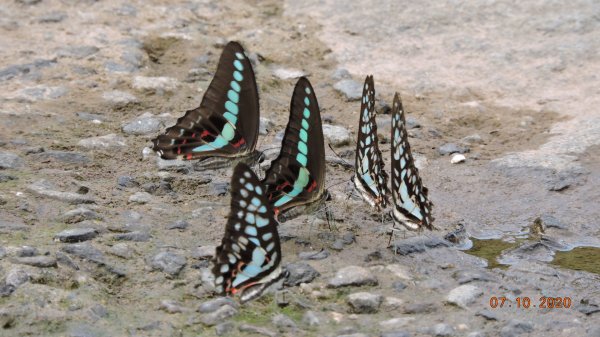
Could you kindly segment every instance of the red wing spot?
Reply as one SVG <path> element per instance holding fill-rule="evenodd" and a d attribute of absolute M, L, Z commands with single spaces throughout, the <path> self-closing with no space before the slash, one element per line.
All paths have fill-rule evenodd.
<path fill-rule="evenodd" d="M 283 188 L 287 187 L 285 186 L 290 186 L 290 183 L 287 181 L 286 181 L 282 184 L 277 186 L 276 189 L 276 190 L 280 191 L 278 190 L 283 190 Z"/>
<path fill-rule="evenodd" d="M 204 138 L 209 135 L 211 135 L 211 133 L 209 131 L 205 130 L 201 133 L 200 138 Z"/>
<path fill-rule="evenodd" d="M 181 148 L 179 145 L 177 149 L 177 154 L 181 154 Z"/>
<path fill-rule="evenodd" d="M 189 154 L 186 156 L 187 160 L 191 160 L 192 158 L 192 154 Z"/>
<path fill-rule="evenodd" d="M 182 145 L 185 145 L 187 143 L 187 139 L 185 139 L 182 141 Z"/>
<path fill-rule="evenodd" d="M 194 138 L 196 137 L 196 133 L 193 133 L 191 137 Z"/>
<path fill-rule="evenodd" d="M 311 192 L 316 188 L 317 184 L 316 180 L 315 182 L 314 180 L 311 185 L 308 189 L 308 190 L 306 191 Z"/>
<path fill-rule="evenodd" d="M 278 216 L 280 211 L 279 208 L 275 207 L 274 210 L 275 217 L 276 217 Z"/>
<path fill-rule="evenodd" d="M 240 140 L 236 143 L 233 144 L 234 148 L 238 148 L 242 145 L 246 143 L 245 142 L 244 138 L 240 138 Z"/>

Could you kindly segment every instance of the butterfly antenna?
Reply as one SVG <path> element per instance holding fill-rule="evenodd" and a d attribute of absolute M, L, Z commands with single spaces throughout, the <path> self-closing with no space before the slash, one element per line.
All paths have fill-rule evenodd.
<path fill-rule="evenodd" d="M 333 148 L 331 144 L 332 143 L 328 143 L 328 146 L 330 149 L 344 164 L 345 165 L 349 168 L 351 168 L 354 166 L 351 164 L 339 155 Z"/>

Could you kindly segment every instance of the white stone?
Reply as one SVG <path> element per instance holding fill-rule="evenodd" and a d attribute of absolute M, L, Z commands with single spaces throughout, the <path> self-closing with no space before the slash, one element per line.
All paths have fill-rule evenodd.
<path fill-rule="evenodd" d="M 290 68 L 286 68 L 278 67 L 272 70 L 274 76 L 278 78 L 283 80 L 299 78 L 303 76 L 306 76 L 306 73 L 300 70 Z"/>
<path fill-rule="evenodd" d="M 464 155 L 460 154 L 453 154 L 451 160 L 450 159 L 451 164 L 455 164 L 465 162 L 466 158 Z"/>
<path fill-rule="evenodd" d="M 466 284 L 453 289 L 450 291 L 447 297 L 447 301 L 452 304 L 456 305 L 463 308 L 468 308 L 469 304 L 473 303 L 475 299 L 483 294 L 482 290 L 474 285 Z"/>
<path fill-rule="evenodd" d="M 411 274 L 407 267 L 404 266 L 399 264 L 391 264 L 384 267 L 395 276 L 401 279 L 406 280 L 411 280 L 412 278 Z"/>
<path fill-rule="evenodd" d="M 132 88 L 139 91 L 152 91 L 156 93 L 172 92 L 176 90 L 180 85 L 178 81 L 174 78 L 168 77 L 154 77 L 136 76 L 133 81 Z"/>

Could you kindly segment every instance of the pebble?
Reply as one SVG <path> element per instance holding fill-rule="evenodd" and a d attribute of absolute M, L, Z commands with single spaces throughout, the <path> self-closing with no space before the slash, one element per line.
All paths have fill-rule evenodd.
<path fill-rule="evenodd" d="M 47 181 L 42 179 L 37 181 L 34 183 L 27 186 L 27 190 L 35 194 L 53 199 L 59 200 L 65 202 L 72 204 L 93 203 L 96 201 L 92 197 L 84 195 L 78 193 L 68 192 L 63 192 L 54 190 L 52 185 Z"/>
<path fill-rule="evenodd" d="M 71 243 L 77 242 L 81 242 L 93 239 L 98 235 L 98 231 L 93 228 L 76 228 L 64 230 L 57 234 L 54 239 L 57 241 Z"/>
<path fill-rule="evenodd" d="M 204 246 L 198 247 L 193 251 L 192 256 L 193 258 L 198 259 L 211 259 L 215 254 L 216 250 L 216 246 L 212 245 L 206 245 Z"/>
<path fill-rule="evenodd" d="M 184 312 L 185 308 L 179 302 L 172 300 L 162 300 L 159 305 L 159 309 L 171 314 L 180 313 Z"/>
<path fill-rule="evenodd" d="M 144 52 L 137 48 L 130 48 L 132 49 L 125 50 L 121 56 L 121 60 L 123 61 L 132 67 L 136 69 L 140 69 L 144 62 Z"/>
<path fill-rule="evenodd" d="M 474 134 L 465 137 L 461 139 L 461 142 L 468 144 L 480 144 L 484 143 L 483 139 L 482 138 L 479 134 Z"/>
<path fill-rule="evenodd" d="M 89 158 L 85 155 L 81 153 L 76 152 L 58 151 L 47 151 L 31 155 L 35 160 L 41 162 L 53 161 L 57 161 L 68 164 L 87 164 L 91 162 Z"/>
<path fill-rule="evenodd" d="M 421 314 L 430 313 L 436 311 L 437 309 L 436 305 L 433 303 L 424 302 L 420 303 L 411 303 L 406 305 L 403 309 L 403 313 L 408 314 Z"/>
<path fill-rule="evenodd" d="M 133 250 L 125 243 L 117 243 L 111 247 L 108 251 L 111 254 L 125 259 L 129 259 L 133 257 Z"/>
<path fill-rule="evenodd" d="M 307 310 L 304 314 L 302 318 L 302 323 L 310 327 L 315 327 L 321 325 L 321 321 L 320 316 L 322 317 L 322 316 L 311 310 Z"/>
<path fill-rule="evenodd" d="M 94 137 L 82 139 L 78 142 L 78 145 L 84 148 L 89 149 L 114 149 L 124 147 L 127 145 L 124 138 L 115 134 L 110 134 L 102 136 Z"/>
<path fill-rule="evenodd" d="M 362 92 L 363 88 L 362 84 L 352 79 L 343 79 L 333 84 L 333 88 L 345 97 L 347 101 L 356 101 L 362 99 Z"/>
<path fill-rule="evenodd" d="M 228 194 L 230 188 L 230 184 L 227 182 L 214 182 L 210 184 L 211 188 L 211 194 L 215 196 L 223 196 Z"/>
<path fill-rule="evenodd" d="M 22 257 L 14 258 L 11 262 L 18 264 L 28 265 L 41 268 L 57 267 L 57 262 L 56 258 L 48 256 L 32 256 L 30 257 Z"/>
<path fill-rule="evenodd" d="M 248 324 L 241 324 L 237 329 L 241 332 L 248 332 L 248 333 L 261 335 L 269 337 L 277 337 L 278 333 L 275 332 L 262 327 L 260 327 Z"/>
<path fill-rule="evenodd" d="M 466 158 L 464 155 L 460 154 L 453 154 L 450 161 L 451 164 L 456 164 L 465 162 Z"/>
<path fill-rule="evenodd" d="M 178 81 L 174 78 L 168 77 L 155 77 L 135 76 L 132 84 L 132 88 L 139 91 L 144 92 L 152 92 L 159 95 L 163 95 L 164 93 L 171 92 L 175 91 L 180 85 Z"/>
<path fill-rule="evenodd" d="M 272 324 L 281 332 L 284 332 L 297 330 L 297 326 L 296 324 L 291 318 L 284 314 L 276 314 L 271 320 Z"/>
<path fill-rule="evenodd" d="M 172 223 L 166 225 L 166 229 L 171 230 L 175 229 L 184 230 L 189 226 L 189 223 L 187 221 L 183 220 L 179 220 Z"/>
<path fill-rule="evenodd" d="M 306 76 L 306 73 L 300 70 L 296 69 L 288 68 L 276 67 L 272 69 L 272 71 L 273 75 L 278 78 L 283 80 L 294 79 L 299 78 L 303 76 Z"/>
<path fill-rule="evenodd" d="M 548 214 L 543 214 L 540 218 L 543 224 L 546 228 L 552 228 L 565 229 L 569 227 L 564 223 L 552 215 Z"/>
<path fill-rule="evenodd" d="M 119 176 L 117 179 L 117 183 L 120 187 L 124 187 L 128 188 L 131 187 L 139 186 L 139 185 L 135 179 L 136 178 L 134 178 L 130 176 Z"/>
<path fill-rule="evenodd" d="M 353 138 L 349 131 L 345 127 L 333 125 L 325 124 L 321 127 L 323 127 L 323 134 L 327 142 L 328 142 L 333 146 L 338 147 L 350 144 Z"/>
<path fill-rule="evenodd" d="M 231 335 L 230 334 L 232 330 L 233 330 L 235 326 L 234 323 L 230 322 L 225 322 L 215 326 L 215 332 L 217 336 Z"/>
<path fill-rule="evenodd" d="M 456 279 L 459 284 L 464 284 L 475 281 L 493 282 L 497 279 L 490 274 L 482 271 L 476 270 L 472 270 L 468 269 L 466 270 L 458 270 L 452 275 L 454 279 Z"/>
<path fill-rule="evenodd" d="M 15 169 L 19 168 L 23 166 L 23 161 L 18 155 L 8 152 L 0 152 L 0 169 Z"/>
<path fill-rule="evenodd" d="M 298 253 L 298 257 L 302 260 L 322 260 L 327 258 L 330 254 L 328 250 L 323 249 L 319 251 L 314 251 L 302 252 Z"/>
<path fill-rule="evenodd" d="M 149 263 L 152 268 L 160 270 L 172 276 L 177 276 L 186 264 L 186 260 L 185 257 L 179 255 L 171 252 L 160 252 L 151 258 L 150 263 Z"/>
<path fill-rule="evenodd" d="M 377 285 L 378 281 L 376 277 L 368 270 L 364 268 L 357 266 L 348 266 L 338 270 L 335 276 L 328 281 L 328 287 L 336 288 L 338 287 L 351 286 Z"/>
<path fill-rule="evenodd" d="M 410 333 L 406 331 L 394 331 L 392 332 L 386 332 L 381 334 L 380 337 L 410 337 Z"/>
<path fill-rule="evenodd" d="M 370 314 L 377 313 L 381 304 L 383 301 L 383 296 L 379 294 L 374 294 L 366 292 L 359 292 L 348 295 L 347 302 L 350 306 L 350 312 L 358 314 Z"/>
<path fill-rule="evenodd" d="M 140 135 L 153 134 L 158 132 L 164 127 L 164 123 L 159 119 L 155 118 L 150 114 L 146 113 L 134 120 L 123 125 L 122 127 L 122 131 L 127 134 L 136 135 Z"/>
<path fill-rule="evenodd" d="M 259 134 L 262 135 L 267 135 L 274 127 L 275 126 L 273 121 L 267 118 L 261 117 L 260 116 L 259 123 Z"/>
<path fill-rule="evenodd" d="M 454 143 L 446 143 L 438 148 L 438 153 L 441 155 L 446 155 L 450 154 L 457 153 L 463 154 L 469 152 L 470 149 L 467 147 L 458 145 Z"/>
<path fill-rule="evenodd" d="M 68 17 L 66 13 L 61 11 L 53 11 L 46 13 L 39 17 L 38 20 L 39 23 L 58 23 L 62 21 Z"/>
<path fill-rule="evenodd" d="M 73 244 L 67 245 L 61 248 L 61 252 L 62 251 L 68 254 L 73 255 L 84 260 L 98 264 L 104 264 L 104 256 L 101 251 L 100 251 L 88 243 L 82 243 L 80 244 Z"/>
<path fill-rule="evenodd" d="M 206 301 L 200 304 L 200 305 L 196 311 L 202 313 L 211 313 L 216 311 L 223 306 L 227 305 L 232 307 L 238 309 L 239 307 L 238 303 L 230 297 L 218 297 L 218 298 L 211 300 Z"/>
<path fill-rule="evenodd" d="M 406 327 L 408 325 L 415 321 L 415 317 L 396 317 L 379 323 L 382 329 L 387 330 L 395 330 Z"/>
<path fill-rule="evenodd" d="M 470 304 L 474 302 L 476 298 L 482 295 L 483 291 L 479 288 L 473 285 L 467 284 L 455 288 L 450 291 L 447 297 L 447 301 L 450 303 L 466 309 L 468 308 Z"/>
<path fill-rule="evenodd" d="M 342 237 L 342 241 L 345 245 L 349 245 L 355 242 L 356 238 L 355 234 L 351 232 L 345 232 Z"/>
<path fill-rule="evenodd" d="M 15 289 L 22 285 L 23 284 L 29 281 L 30 277 L 29 274 L 24 271 L 20 269 L 10 269 L 6 275 L 5 280 L 5 284 L 14 287 Z"/>
<path fill-rule="evenodd" d="M 340 251 L 343 250 L 345 245 L 343 240 L 341 239 L 336 239 L 330 246 L 331 249 L 336 251 Z"/>
<path fill-rule="evenodd" d="M 38 249 L 34 247 L 28 246 L 21 246 L 23 247 L 19 247 L 16 252 L 15 255 L 19 257 L 29 257 L 38 255 L 39 253 Z"/>
<path fill-rule="evenodd" d="M 57 57 L 66 57 L 78 59 L 82 59 L 90 56 L 96 54 L 100 49 L 94 46 L 84 45 L 79 46 L 67 46 L 60 48 L 57 52 Z"/>
<path fill-rule="evenodd" d="M 347 69 L 343 68 L 338 68 L 332 73 L 331 78 L 334 80 L 350 79 L 351 78 L 351 74 L 350 73 Z"/>
<path fill-rule="evenodd" d="M 404 266 L 399 264 L 390 264 L 385 267 L 391 274 L 398 278 L 405 280 L 410 280 L 413 278 L 410 272 L 407 267 Z"/>
<path fill-rule="evenodd" d="M 208 326 L 213 326 L 223 322 L 225 320 L 234 316 L 238 313 L 237 309 L 229 305 L 223 305 L 213 312 L 204 314 L 200 317 L 200 321 L 204 324 Z"/>
<path fill-rule="evenodd" d="M 136 192 L 135 194 L 131 195 L 128 200 L 130 202 L 128 203 L 145 204 L 152 200 L 152 195 L 146 192 Z"/>
<path fill-rule="evenodd" d="M 476 315 L 484 318 L 487 320 L 492 321 L 498 321 L 498 316 L 496 312 L 493 312 L 489 310 L 484 309 L 477 312 Z"/>
<path fill-rule="evenodd" d="M 119 107 L 138 102 L 138 99 L 130 93 L 116 90 L 110 91 L 102 93 L 102 98 L 115 106 Z"/>
<path fill-rule="evenodd" d="M 320 273 L 307 263 L 301 262 L 297 262 L 293 263 L 288 263 L 285 267 L 288 273 L 284 283 L 287 286 L 296 286 L 302 283 L 310 283 L 316 278 L 320 276 Z"/>
<path fill-rule="evenodd" d="M 405 283 L 404 283 L 400 281 L 396 281 L 392 283 L 392 288 L 397 292 L 401 292 L 408 287 L 407 286 Z"/>
<path fill-rule="evenodd" d="M 453 327 L 447 324 L 443 323 L 438 323 L 431 328 L 431 334 L 432 336 L 441 337 L 445 337 L 454 335 L 454 331 Z"/>
<path fill-rule="evenodd" d="M 516 320 L 511 320 L 508 324 L 501 328 L 500 333 L 500 337 L 515 337 L 524 334 L 533 332 L 534 328 L 532 323 Z"/>
<path fill-rule="evenodd" d="M 114 239 L 118 241 L 126 241 L 141 242 L 145 242 L 149 241 L 151 237 L 150 234 L 144 231 L 131 231 L 133 232 L 117 234 L 113 236 Z"/>
<path fill-rule="evenodd" d="M 392 243 L 392 249 L 396 254 L 403 255 L 408 255 L 414 253 L 422 253 L 428 249 L 444 247 L 448 247 L 449 243 L 446 241 L 439 238 L 433 237 L 414 237 L 406 239 L 397 242 Z"/>
<path fill-rule="evenodd" d="M 68 89 L 64 87 L 60 86 L 51 86 L 39 85 L 37 86 L 29 87 L 19 90 L 13 98 L 20 102 L 35 102 L 39 100 L 43 100 L 56 99 L 61 97 L 68 93 Z"/>
<path fill-rule="evenodd" d="M 68 211 L 61 216 L 61 220 L 66 223 L 76 223 L 81 222 L 85 220 L 100 220 L 103 218 L 95 212 L 91 210 L 84 207 L 80 207 L 75 209 Z"/>

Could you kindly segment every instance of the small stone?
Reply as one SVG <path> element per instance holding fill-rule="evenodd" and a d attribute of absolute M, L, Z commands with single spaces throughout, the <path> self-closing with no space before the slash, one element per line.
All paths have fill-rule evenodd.
<path fill-rule="evenodd" d="M 39 253 L 37 248 L 29 246 L 23 246 L 19 248 L 18 248 L 15 254 L 16 256 L 21 257 L 30 257 L 38 255 Z"/>
<path fill-rule="evenodd" d="M 407 267 L 404 266 L 399 264 L 390 264 L 385 267 L 391 274 L 398 278 L 405 280 L 411 280 L 412 276 L 410 272 Z"/>
<path fill-rule="evenodd" d="M 437 308 L 434 303 L 429 303 L 426 302 L 422 303 L 413 303 L 407 304 L 404 308 L 403 313 L 408 314 L 423 314 L 430 313 L 436 311 Z"/>
<path fill-rule="evenodd" d="M 59 151 L 47 151 L 45 152 L 38 153 L 32 156 L 35 160 L 41 162 L 56 161 L 68 164 L 86 164 L 90 162 L 90 159 L 82 153 L 75 152 Z"/>
<path fill-rule="evenodd" d="M 196 259 L 211 259 L 215 254 L 216 250 L 216 246 L 212 245 L 207 245 L 205 246 L 197 247 L 192 254 L 192 257 Z"/>
<path fill-rule="evenodd" d="M 414 253 L 420 253 L 424 252 L 428 249 L 438 248 L 443 247 L 448 247 L 450 244 L 446 241 L 436 237 L 413 237 L 408 239 L 402 240 L 399 242 L 394 242 L 392 245 L 392 249 L 396 254 L 403 255 L 408 255 Z"/>
<path fill-rule="evenodd" d="M 140 117 L 130 122 L 123 125 L 122 130 L 124 132 L 127 134 L 138 135 L 154 134 L 162 129 L 164 125 L 163 121 L 153 117 L 149 114 L 145 114 Z"/>
<path fill-rule="evenodd" d="M 342 241 L 345 245 L 349 245 L 355 242 L 356 238 L 355 234 L 351 232 L 346 232 L 348 233 L 344 233 L 342 237 Z"/>
<path fill-rule="evenodd" d="M 77 242 L 81 242 L 93 239 L 98 235 L 98 231 L 93 228 L 76 228 L 64 230 L 56 235 L 54 239 L 57 241 L 71 243 Z"/>
<path fill-rule="evenodd" d="M 136 179 L 130 176 L 121 176 L 117 178 L 117 184 L 122 187 L 128 187 L 126 188 L 133 187 L 140 185 L 134 180 Z"/>
<path fill-rule="evenodd" d="M 189 223 L 187 221 L 183 220 L 179 220 L 172 223 L 166 225 L 166 229 L 171 230 L 175 229 L 184 230 L 189 226 Z"/>
<path fill-rule="evenodd" d="M 438 148 L 438 152 L 440 155 L 444 155 L 456 153 L 460 153 L 461 154 L 469 152 L 470 149 L 467 147 L 460 146 L 454 143 L 446 143 Z"/>
<path fill-rule="evenodd" d="M 144 54 L 140 49 L 136 48 L 132 48 L 132 49 L 125 50 L 121 56 L 121 60 L 128 64 L 132 67 L 136 69 L 138 69 L 143 65 L 144 61 Z"/>
<path fill-rule="evenodd" d="M 343 146 L 348 144 L 352 141 L 352 137 L 349 131 L 345 128 L 341 126 L 331 125 L 326 124 L 322 126 L 323 128 L 323 134 L 326 140 L 333 146 L 338 147 Z"/>
<path fill-rule="evenodd" d="M 483 294 L 483 291 L 479 288 L 473 285 L 465 284 L 453 289 L 449 293 L 447 297 L 447 301 L 452 304 L 454 304 L 463 308 L 468 308 L 469 304 L 474 303 L 475 299 Z"/>
<path fill-rule="evenodd" d="M 500 337 L 513 337 L 532 332 L 534 330 L 533 326 L 530 322 L 526 322 L 517 320 L 512 320 L 500 330 Z"/>
<path fill-rule="evenodd" d="M 391 332 L 386 332 L 381 334 L 380 337 L 410 337 L 410 333 L 406 331 L 393 331 Z"/>
<path fill-rule="evenodd" d="M 443 323 L 438 323 L 432 327 L 431 332 L 432 335 L 438 337 L 443 337 L 450 336 L 454 335 L 454 329 L 450 325 Z"/>
<path fill-rule="evenodd" d="M 351 78 L 351 74 L 350 73 L 347 69 L 343 68 L 337 68 L 330 77 L 334 80 L 350 79 Z"/>
<path fill-rule="evenodd" d="M 322 250 L 318 251 L 314 251 L 302 252 L 298 253 L 298 257 L 302 260 L 319 260 L 326 259 L 330 254 L 328 250 Z"/>
<path fill-rule="evenodd" d="M 91 312 L 96 316 L 100 318 L 105 318 L 109 316 L 108 310 L 103 305 L 99 304 L 94 304 L 90 309 Z"/>
<path fill-rule="evenodd" d="M 552 215 L 548 214 L 543 214 L 540 218 L 544 226 L 548 228 L 552 228 L 565 229 L 569 227 L 564 223 Z"/>
<path fill-rule="evenodd" d="M 113 255 L 126 259 L 129 259 L 133 257 L 133 252 L 131 248 L 125 243 L 117 243 L 110 248 L 108 252 Z"/>
<path fill-rule="evenodd" d="M 233 330 L 235 326 L 234 323 L 230 322 L 225 322 L 215 326 L 215 332 L 217 335 L 218 336 L 230 335 L 231 331 Z"/>
<path fill-rule="evenodd" d="M 461 139 L 461 142 L 468 144 L 480 144 L 484 143 L 483 139 L 482 138 L 479 134 L 474 134 L 465 137 Z"/>
<path fill-rule="evenodd" d="M 171 252 L 161 252 L 152 257 L 149 264 L 152 268 L 160 270 L 172 276 L 178 275 L 185 265 L 186 261 L 185 257 L 176 254 Z"/>
<path fill-rule="evenodd" d="M 342 239 L 338 239 L 334 241 L 330 246 L 331 249 L 336 251 L 340 251 L 344 249 L 344 243 Z"/>
<path fill-rule="evenodd" d="M 60 86 L 54 86 L 36 85 L 38 86 L 29 87 L 19 90 L 13 98 L 20 102 L 35 102 L 41 100 L 57 99 L 63 96 L 68 93 L 68 89 L 64 87 Z"/>
<path fill-rule="evenodd" d="M 487 320 L 494 321 L 498 321 L 498 317 L 497 313 L 493 312 L 489 310 L 483 309 L 485 310 L 481 310 L 475 314 L 477 315 L 475 316 L 480 316 L 486 319 Z"/>
<path fill-rule="evenodd" d="M 145 242 L 149 241 L 151 237 L 150 234 L 144 231 L 133 231 L 131 232 L 114 235 L 113 238 L 118 241 L 126 241 L 141 242 Z"/>
<path fill-rule="evenodd" d="M 211 185 L 211 194 L 217 196 L 223 196 L 228 194 L 230 188 L 230 184 L 227 182 L 213 182 Z"/>
<path fill-rule="evenodd" d="M 27 186 L 27 189 L 31 192 L 38 195 L 58 200 L 72 204 L 93 203 L 96 201 L 92 198 L 78 193 L 68 192 L 64 192 L 53 190 L 54 186 L 47 181 L 42 179 L 34 183 Z"/>
<path fill-rule="evenodd" d="M 134 66 L 130 64 L 123 64 L 112 61 L 108 61 L 104 63 L 104 66 L 105 70 L 111 73 L 122 74 L 128 74 L 133 72 L 137 70 L 137 67 Z M 122 106 L 126 105 L 130 103 L 134 103 L 134 101 L 130 101 L 124 104 L 120 103 L 116 103 L 115 105 Z"/>
<path fill-rule="evenodd" d="M 278 78 L 283 80 L 294 79 L 299 78 L 303 76 L 306 76 L 306 73 L 300 70 L 296 69 L 277 67 L 272 70 L 273 75 Z"/>
<path fill-rule="evenodd" d="M 13 259 L 12 263 L 27 265 L 42 268 L 57 267 L 57 261 L 54 257 L 46 256 L 34 256 L 30 257 L 21 257 Z"/>
<path fill-rule="evenodd" d="M 362 99 L 362 92 L 363 88 L 361 83 L 351 79 L 344 79 L 335 83 L 333 87 L 341 94 L 345 96 L 347 101 L 356 101 Z"/>
<path fill-rule="evenodd" d="M 87 149 L 113 149 L 125 147 L 126 143 L 124 138 L 115 134 L 109 134 L 104 136 L 92 137 L 80 140 L 77 145 Z"/>
<path fill-rule="evenodd" d="M 223 305 L 213 312 L 204 314 L 200 317 L 200 321 L 204 324 L 208 326 L 213 326 L 218 324 L 229 318 L 233 317 L 238 313 L 237 309 L 229 305 Z"/>
<path fill-rule="evenodd" d="M 223 306 L 227 305 L 232 307 L 238 309 L 239 307 L 238 303 L 230 297 L 218 297 L 218 298 L 211 300 L 206 301 L 200 304 L 200 305 L 196 311 L 202 313 L 211 313 L 216 311 Z"/>
<path fill-rule="evenodd" d="M 400 281 L 396 281 L 392 283 L 392 288 L 397 292 L 402 292 L 405 288 L 406 290 L 407 285 Z"/>
<path fill-rule="evenodd" d="M 19 168 L 23 166 L 23 161 L 18 155 L 8 152 L 0 152 L 0 169 L 15 169 Z"/>
<path fill-rule="evenodd" d="M 482 271 L 476 270 L 466 269 L 468 270 L 458 270 L 452 275 L 460 285 L 476 281 L 494 282 L 497 280 L 490 274 Z"/>
<path fill-rule="evenodd" d="M 456 164 L 465 162 L 466 158 L 464 155 L 460 154 L 453 154 L 450 161 L 451 164 Z"/>
<path fill-rule="evenodd" d="M 296 324 L 291 318 L 286 315 L 282 314 L 278 314 L 273 317 L 271 321 L 272 323 L 280 332 L 293 331 L 297 329 L 297 325 Z"/>
<path fill-rule="evenodd" d="M 116 91 L 111 91 L 103 93 L 102 98 L 110 103 L 116 106 L 125 106 L 129 104 L 138 102 L 138 99 L 130 93 L 114 90 Z"/>
<path fill-rule="evenodd" d="M 56 252 L 55 254 L 57 263 L 64 266 L 68 267 L 74 270 L 78 270 L 80 269 L 78 265 L 67 255 L 62 252 Z"/>
<path fill-rule="evenodd" d="M 62 21 L 69 16 L 64 12 L 58 11 L 52 11 L 47 13 L 46 13 L 40 17 L 39 16 L 38 22 L 43 23 L 57 23 Z"/>
<path fill-rule="evenodd" d="M 152 199 L 152 195 L 146 192 L 136 192 L 136 193 L 130 196 L 128 200 L 129 202 L 130 203 L 145 204 L 151 201 Z"/>
<path fill-rule="evenodd" d="M 259 123 L 259 134 L 262 135 L 267 135 L 274 127 L 275 126 L 273 121 L 267 118 L 261 117 L 260 116 Z"/>
<path fill-rule="evenodd" d="M 364 268 L 357 266 L 348 266 L 338 270 L 334 278 L 330 279 L 328 283 L 328 287 L 332 287 L 334 288 L 346 286 L 354 286 L 373 285 L 377 285 L 378 281 L 376 277 L 368 270 Z"/>
<path fill-rule="evenodd" d="M 302 323 L 310 327 L 315 327 L 321 325 L 321 320 L 316 312 L 309 310 L 304 313 L 304 314 L 302 318 Z"/>
<path fill-rule="evenodd" d="M 320 276 L 320 273 L 307 263 L 301 262 L 297 262 L 293 263 L 290 263 L 285 266 L 285 269 L 289 272 L 284 282 L 285 286 L 296 286 L 302 283 L 310 283 L 316 278 Z"/>
<path fill-rule="evenodd" d="M 60 57 L 68 57 L 78 59 L 82 59 L 90 56 L 95 54 L 99 51 L 98 47 L 86 45 L 80 46 L 66 46 L 58 50 L 57 55 Z"/>
<path fill-rule="evenodd" d="M 5 281 L 6 285 L 9 285 L 16 289 L 17 288 L 21 285 L 29 281 L 30 277 L 26 272 L 20 269 L 12 269 L 6 274 Z"/>
<path fill-rule="evenodd" d="M 179 86 L 179 82 L 175 78 L 167 77 L 152 77 L 136 76 L 133 81 L 132 88 L 139 91 L 148 91 L 153 92 L 161 95 L 167 92 L 172 92 L 176 90 Z"/>
<path fill-rule="evenodd" d="M 383 300 L 383 296 L 378 294 L 374 294 L 366 292 L 357 292 L 349 295 L 347 301 L 351 308 L 350 312 L 361 314 L 368 314 L 377 313 L 381 304 Z"/>
<path fill-rule="evenodd" d="M 258 327 L 253 325 L 247 324 L 243 324 L 238 327 L 239 332 L 248 332 L 248 333 L 261 335 L 269 337 L 277 337 L 278 333 L 275 332 L 262 327 Z"/>
<path fill-rule="evenodd" d="M 88 243 L 83 243 L 81 244 L 73 244 L 67 245 L 61 248 L 61 252 L 62 251 L 68 254 L 73 255 L 85 260 L 98 264 L 105 264 L 104 257 L 101 251 L 92 246 Z"/>
<path fill-rule="evenodd" d="M 179 302 L 171 300 L 162 300 L 160 304 L 159 309 L 171 314 L 180 313 L 184 312 L 186 310 L 185 309 Z"/>
<path fill-rule="evenodd" d="M 101 218 L 97 213 L 91 210 L 84 207 L 80 207 L 75 209 L 68 211 L 61 216 L 62 221 L 66 223 L 76 223 L 81 222 L 87 220 L 100 220 Z"/>

